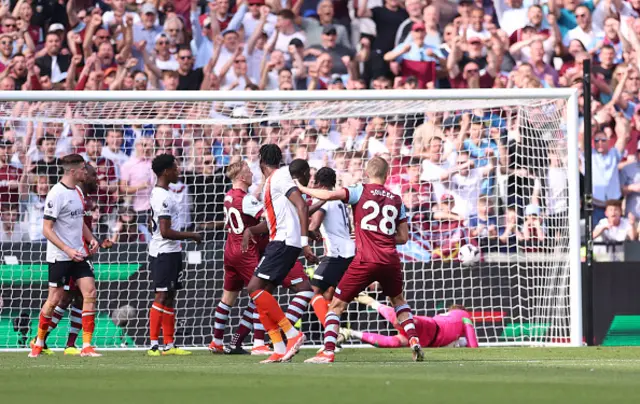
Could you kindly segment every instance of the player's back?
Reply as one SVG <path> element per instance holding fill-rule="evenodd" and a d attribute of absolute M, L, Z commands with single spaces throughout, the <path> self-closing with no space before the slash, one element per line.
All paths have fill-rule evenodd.
<path fill-rule="evenodd" d="M 320 227 L 320 231 L 324 241 L 325 247 L 325 255 L 332 257 L 352 258 L 355 254 L 355 243 L 351 238 L 349 217 L 346 205 L 341 201 L 328 201 L 323 205 L 321 209 L 325 214 L 323 221 Z"/>
<path fill-rule="evenodd" d="M 242 253 L 241 249 L 243 233 L 246 228 L 258 225 L 263 211 L 263 205 L 254 197 L 243 190 L 238 188 L 233 188 L 226 193 L 224 200 L 225 227 L 228 231 L 227 240 L 225 246 L 225 257 L 241 255 Z M 248 254 L 257 254 L 257 245 L 250 242 Z"/>
<path fill-rule="evenodd" d="M 400 197 L 379 184 L 358 184 L 348 188 L 348 201 L 353 207 L 355 227 L 356 249 L 356 261 L 365 262 L 372 262 L 384 264 L 388 263 L 399 264 L 400 260 L 396 248 L 396 240 L 397 226 L 401 223 L 406 221 L 405 209 Z"/>
<path fill-rule="evenodd" d="M 288 166 L 284 166 L 274 171 L 266 180 L 263 191 L 263 197 L 264 205 L 269 231 L 269 237 L 271 241 L 284 241 L 286 245 L 301 248 L 301 231 L 298 213 L 295 206 L 289 199 L 290 193 L 297 187 L 292 178 Z"/>
<path fill-rule="evenodd" d="M 160 219 L 167 218 L 171 220 L 171 229 L 179 231 L 179 210 L 171 192 L 163 188 L 156 186 L 151 192 L 150 202 L 152 214 L 152 237 L 149 246 L 149 253 L 152 257 L 156 257 L 160 253 L 182 252 L 181 243 L 177 240 L 164 239 L 160 231 Z"/>

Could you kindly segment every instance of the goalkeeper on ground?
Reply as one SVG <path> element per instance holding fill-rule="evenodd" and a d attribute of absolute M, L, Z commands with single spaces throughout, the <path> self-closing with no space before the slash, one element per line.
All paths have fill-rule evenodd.
<path fill-rule="evenodd" d="M 414 316 L 416 330 L 423 348 L 450 347 L 460 347 L 477 348 L 478 346 L 475 330 L 469 314 L 463 306 L 453 305 L 448 312 L 434 317 L 420 316 Z M 393 336 L 386 336 L 378 334 L 342 328 L 339 333 L 338 342 L 342 342 L 353 338 L 381 348 L 399 348 L 408 346 L 408 339 L 403 329 L 397 322 L 394 309 L 378 302 L 369 296 L 363 295 L 357 297 L 356 301 L 376 310 L 398 330 L 398 334 Z"/>

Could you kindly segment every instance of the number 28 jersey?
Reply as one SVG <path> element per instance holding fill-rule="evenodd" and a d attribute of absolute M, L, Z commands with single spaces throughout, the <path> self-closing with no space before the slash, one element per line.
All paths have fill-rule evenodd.
<path fill-rule="evenodd" d="M 398 225 L 406 221 L 405 209 L 400 197 L 387 189 L 383 185 L 373 184 L 358 184 L 345 188 L 347 195 L 347 202 L 352 205 L 355 225 L 356 254 L 354 262 L 370 262 L 384 264 L 399 264 L 400 259 L 396 249 L 395 237 Z"/>

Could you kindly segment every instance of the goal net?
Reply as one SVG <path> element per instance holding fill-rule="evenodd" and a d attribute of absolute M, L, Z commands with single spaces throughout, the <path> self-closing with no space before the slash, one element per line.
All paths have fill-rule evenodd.
<path fill-rule="evenodd" d="M 225 232 L 224 193 L 231 187 L 223 172 L 230 162 L 246 159 L 255 177 L 250 191 L 259 196 L 262 179 L 257 157 L 261 144 L 276 143 L 282 148 L 285 164 L 297 158 L 307 159 L 314 172 L 325 165 L 336 170 L 339 187 L 365 181 L 364 164 L 373 156 L 383 156 L 391 165 L 386 187 L 403 197 L 411 233 L 408 243 L 398 247 L 404 268 L 406 298 L 417 316 L 443 314 L 453 304 L 463 305 L 472 315 L 481 345 L 577 345 L 581 343 L 577 124 L 577 98 L 571 90 L 499 91 L 272 92 L 198 93 L 16 93 L 0 102 L 0 121 L 4 127 L 0 147 L 0 349 L 24 348 L 36 333 L 38 314 L 47 292 L 46 243 L 42 234 L 44 196 L 60 176 L 58 158 L 70 153 L 81 153 L 97 170 L 98 181 L 92 210 L 93 230 L 99 240 L 110 239 L 115 245 L 93 257 L 98 292 L 95 343 L 99 348 L 148 347 L 148 313 L 153 295 L 148 267 L 149 195 L 155 180 L 148 161 L 157 154 L 170 153 L 177 157 L 182 171 L 180 182 L 170 187 L 181 208 L 180 227 L 204 233 L 204 244 L 184 243 L 184 287 L 177 296 L 177 344 L 188 347 L 205 347 L 212 339 L 215 308 L 222 294 Z M 342 327 L 385 334 L 395 334 L 394 328 L 373 310 L 353 302 L 342 319 Z M 315 346 L 322 343 L 322 329 L 311 309 L 298 324 Z M 50 347 L 63 347 L 71 324 L 66 313 L 47 341 Z M 244 292 L 230 315 L 224 342 L 228 342 L 249 300 Z M 292 295 L 281 287 L 276 293 L 284 308 Z M 385 298 L 374 283 L 367 292 L 382 303 Z M 314 244 L 319 257 L 323 255 L 322 242 Z M 310 275 L 315 267 L 303 262 Z"/>

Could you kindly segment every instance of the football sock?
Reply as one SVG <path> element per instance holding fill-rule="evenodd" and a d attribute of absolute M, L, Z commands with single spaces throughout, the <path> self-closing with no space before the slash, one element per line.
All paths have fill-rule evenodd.
<path fill-rule="evenodd" d="M 417 337 L 417 332 L 415 326 L 411 309 L 408 304 L 395 307 L 396 317 L 397 318 L 401 317 L 401 315 L 408 314 L 407 318 L 401 321 L 399 319 L 398 321 L 400 325 L 405 331 L 409 338 Z"/>
<path fill-rule="evenodd" d="M 289 320 L 291 324 L 296 324 L 300 319 L 305 312 L 314 294 L 312 291 L 303 291 L 297 293 L 293 298 L 289 304 L 287 308 L 286 316 Z"/>
<path fill-rule="evenodd" d="M 44 338 L 45 344 L 46 346 L 46 341 L 50 334 L 57 326 L 62 317 L 63 317 L 66 310 L 58 306 L 57 305 L 52 314 L 52 315 L 47 332 Z"/>
<path fill-rule="evenodd" d="M 335 350 L 339 328 L 340 323 L 340 319 L 338 315 L 332 311 L 329 311 L 325 318 L 324 346 L 325 351 L 334 352 Z"/>
<path fill-rule="evenodd" d="M 286 346 L 283 341 L 282 336 L 278 324 L 271 319 L 266 311 L 260 309 L 260 305 L 256 305 L 262 325 L 263 325 L 270 337 L 274 348 L 274 352 L 281 354 L 286 354 Z"/>
<path fill-rule="evenodd" d="M 74 347 L 79 332 L 82 328 L 82 310 L 76 307 L 71 307 L 69 316 L 70 322 L 68 339 L 65 347 Z"/>
<path fill-rule="evenodd" d="M 214 338 L 213 340 L 216 345 L 223 345 L 224 332 L 231 308 L 231 307 L 225 304 L 221 301 L 217 305 L 214 316 Z"/>
<path fill-rule="evenodd" d="M 251 296 L 261 316 L 261 320 L 268 333 L 270 329 L 265 325 L 262 317 L 263 313 L 270 318 L 269 319 L 283 330 L 288 338 L 292 338 L 297 336 L 298 332 L 287 318 L 274 297 L 268 292 L 264 290 L 256 290 Z"/>
<path fill-rule="evenodd" d="M 319 321 L 324 328 L 325 325 L 325 319 L 328 311 L 329 303 L 322 295 L 317 294 L 311 299 L 311 304 L 317 317 Z"/>
<path fill-rule="evenodd" d="M 166 349 L 170 349 L 174 347 L 175 321 L 175 313 L 174 309 L 164 306 L 163 305 L 164 311 L 162 318 L 163 341 Z"/>
<path fill-rule="evenodd" d="M 46 316 L 41 312 L 39 317 L 39 321 L 37 333 L 36 345 L 42 347 L 44 346 L 44 340 L 49 329 L 51 322 L 51 316 Z"/>
<path fill-rule="evenodd" d="M 91 346 L 92 339 L 95 327 L 95 311 L 84 311 L 83 309 L 82 315 L 83 343 L 82 347 L 86 348 Z"/>
<path fill-rule="evenodd" d="M 397 348 L 405 346 L 397 337 L 393 336 L 384 336 L 379 334 L 364 332 L 361 337 L 361 341 L 368 343 L 377 347 L 384 348 Z"/>
<path fill-rule="evenodd" d="M 150 318 L 150 332 L 151 346 L 158 346 L 160 333 L 164 311 L 163 306 L 159 305 L 160 304 L 154 302 L 151 307 L 149 314 Z"/>
<path fill-rule="evenodd" d="M 253 318 L 255 306 L 251 300 L 248 306 L 243 312 L 238 329 L 232 338 L 231 345 L 237 348 L 241 348 L 244 341 L 253 328 Z"/>
<path fill-rule="evenodd" d="M 253 343 L 253 347 L 257 347 L 265 345 L 265 329 L 263 325 L 260 320 L 260 316 L 254 306 L 253 319 L 253 326 L 254 330 Z"/>

